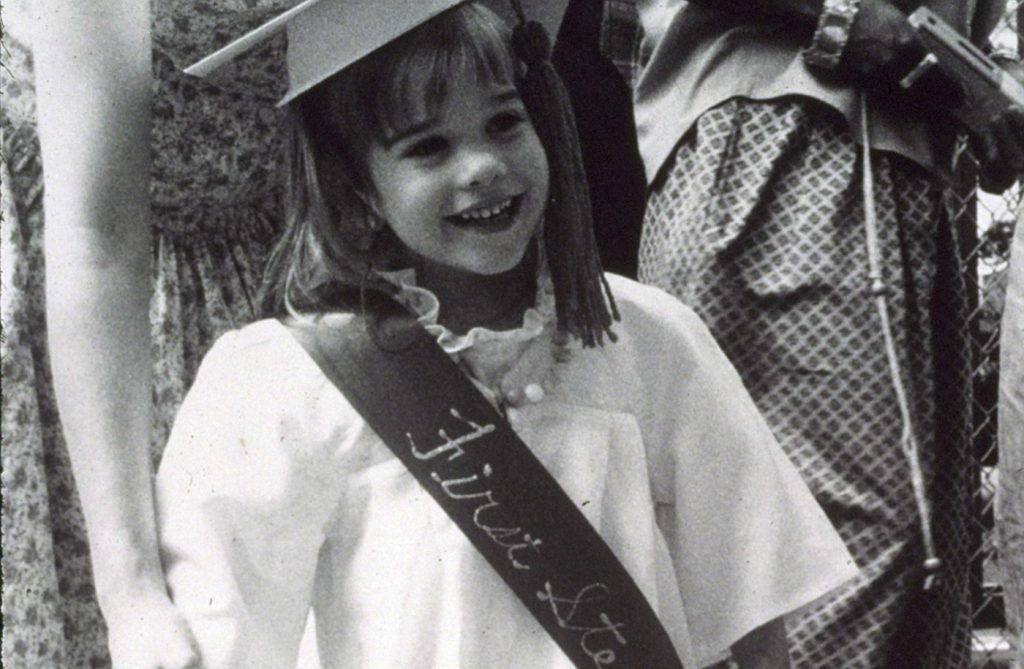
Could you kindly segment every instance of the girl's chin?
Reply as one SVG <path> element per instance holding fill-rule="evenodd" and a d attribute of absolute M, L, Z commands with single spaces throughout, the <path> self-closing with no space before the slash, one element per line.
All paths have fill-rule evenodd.
<path fill-rule="evenodd" d="M 453 277 L 460 274 L 485 277 L 495 276 L 510 272 L 523 264 L 526 259 L 535 255 L 528 253 L 530 246 L 530 239 L 518 251 L 506 253 L 484 254 L 473 253 L 459 258 L 431 259 L 422 257 L 415 263 L 419 269 L 434 273 L 445 273 Z"/>
<path fill-rule="evenodd" d="M 488 260 L 479 262 L 461 263 L 447 266 L 453 271 L 480 276 L 495 276 L 509 272 L 516 268 L 522 260 L 525 254 L 524 254 L 515 259 L 493 260 Z"/>
<path fill-rule="evenodd" d="M 472 263 L 472 271 L 481 275 L 492 276 L 510 272 L 522 266 L 526 260 L 532 261 L 536 254 L 529 252 L 534 238 L 530 237 L 514 252 L 481 258 Z"/>

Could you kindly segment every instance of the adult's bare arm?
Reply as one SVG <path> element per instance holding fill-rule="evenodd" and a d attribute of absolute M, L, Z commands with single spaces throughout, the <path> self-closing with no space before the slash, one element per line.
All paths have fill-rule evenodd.
<path fill-rule="evenodd" d="M 910 4 L 904 0 L 859 0 L 841 58 L 832 76 L 873 91 L 903 106 L 908 113 L 933 117 L 937 109 L 951 109 L 963 100 L 959 87 L 936 69 L 922 77 L 910 91 L 903 92 L 897 83 L 916 66 L 927 53 L 904 14 Z M 1024 109 L 1017 107 L 991 119 L 987 128 L 973 128 L 983 175 L 982 186 L 997 193 L 1008 187 L 1024 172 Z M 802 25 L 820 13 L 824 4 L 823 0 L 691 0 L 691 2 L 722 12 L 744 12 L 748 15 L 776 20 L 783 17 Z M 973 38 L 977 41 L 984 41 L 1005 9 L 1005 0 L 984 0 L 978 4 L 977 13 L 972 22 Z M 1015 73 L 1019 78 L 1022 74 L 1019 67 Z"/>
<path fill-rule="evenodd" d="M 50 352 L 58 405 L 87 526 L 98 597 L 108 626 L 111 651 L 116 668 L 178 668 L 198 665 L 190 633 L 168 599 L 157 548 L 149 444 L 151 413 L 151 370 L 148 313 L 151 256 L 149 210 L 151 46 L 149 0 L 43 0 L 37 3 L 33 44 L 36 72 L 39 131 L 44 169 L 46 292 Z"/>
<path fill-rule="evenodd" d="M 906 0 L 859 0 L 856 4 L 856 12 L 843 53 L 843 63 L 836 73 L 859 84 L 880 84 L 898 81 L 926 54 L 906 19 L 905 8 Z M 749 19 L 779 22 L 807 33 L 808 44 L 825 6 L 825 0 L 690 0 L 690 3 L 717 12 L 731 14 Z"/>

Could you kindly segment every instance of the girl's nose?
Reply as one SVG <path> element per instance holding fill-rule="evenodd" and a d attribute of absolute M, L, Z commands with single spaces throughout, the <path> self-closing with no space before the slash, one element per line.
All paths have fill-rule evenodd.
<path fill-rule="evenodd" d="M 465 188 L 475 189 L 489 186 L 507 173 L 507 166 L 500 156 L 490 150 L 469 150 L 461 163 L 461 185 Z"/>

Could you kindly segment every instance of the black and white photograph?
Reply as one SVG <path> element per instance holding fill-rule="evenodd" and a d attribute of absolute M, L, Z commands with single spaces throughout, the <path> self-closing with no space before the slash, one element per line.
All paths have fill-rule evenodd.
<path fill-rule="evenodd" d="M 2 426 L 2 655 L 11 669 L 1024 669 L 1024 0 L 7 0 L 0 9 L 0 363 Z"/>

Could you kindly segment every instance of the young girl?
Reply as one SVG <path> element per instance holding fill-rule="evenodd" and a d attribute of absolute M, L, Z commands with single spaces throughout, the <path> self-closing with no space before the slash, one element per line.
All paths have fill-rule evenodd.
<path fill-rule="evenodd" d="M 599 274 L 582 288 L 558 268 L 587 261 L 574 234 L 550 234 L 574 223 L 554 219 L 555 147 L 542 146 L 517 88 L 522 72 L 502 21 L 482 6 L 451 1 L 443 14 L 396 0 L 374 3 L 321 0 L 289 20 L 289 57 L 294 133 L 291 161 L 289 230 L 270 265 L 270 304 L 291 314 L 286 320 L 263 320 L 222 337 L 207 356 L 177 419 L 157 480 L 160 533 L 171 596 L 191 625 L 207 667 L 294 667 L 308 615 L 314 610 L 320 662 L 330 668 L 572 667 L 557 644 L 293 337 L 294 324 L 313 320 L 343 329 L 364 316 L 383 293 L 405 305 L 535 454 L 628 571 L 659 618 L 685 668 L 705 666 L 735 652 L 742 666 L 788 666 L 780 616 L 827 593 L 855 572 L 842 543 L 765 426 L 731 367 L 695 315 L 666 294 L 611 275 L 605 277 L 621 319 L 609 329 L 608 303 L 577 307 L 587 295 L 604 295 Z M 370 23 L 388 44 L 350 59 L 327 52 L 361 42 Z M 328 76 L 307 74 L 308 63 L 329 64 Z M 593 666 L 615 666 L 608 655 L 596 655 Z M 339 31 L 334 41 L 315 34 L 325 28 Z"/>

